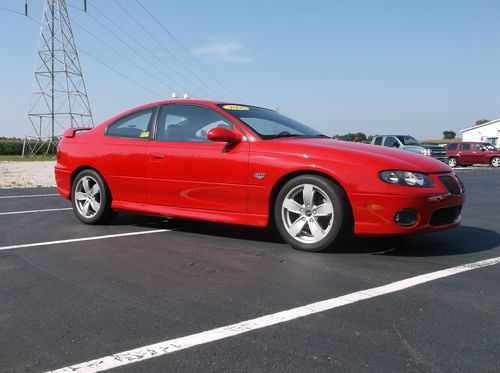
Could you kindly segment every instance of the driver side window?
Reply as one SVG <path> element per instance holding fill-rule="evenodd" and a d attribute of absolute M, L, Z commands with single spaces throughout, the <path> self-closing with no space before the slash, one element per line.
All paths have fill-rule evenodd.
<path fill-rule="evenodd" d="M 389 136 L 387 136 L 383 144 L 383 146 L 388 147 L 399 147 L 399 143 L 395 137 Z"/>
<path fill-rule="evenodd" d="M 221 127 L 233 130 L 233 124 L 223 116 L 211 109 L 194 105 L 185 105 L 173 104 L 163 106 L 160 112 L 157 126 L 156 137 L 157 140 L 179 142 L 208 142 L 207 135 L 212 128 Z"/>

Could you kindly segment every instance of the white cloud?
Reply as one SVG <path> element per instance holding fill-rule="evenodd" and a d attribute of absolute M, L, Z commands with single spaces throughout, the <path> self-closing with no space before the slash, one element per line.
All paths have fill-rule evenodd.
<path fill-rule="evenodd" d="M 217 58 L 225 62 L 234 63 L 245 63 L 252 62 L 255 60 L 252 58 L 244 55 L 245 50 L 245 46 L 242 42 L 233 40 L 231 41 L 225 41 L 211 40 L 206 43 L 201 47 L 197 48 L 193 50 L 194 55 L 199 56 L 212 56 Z"/>

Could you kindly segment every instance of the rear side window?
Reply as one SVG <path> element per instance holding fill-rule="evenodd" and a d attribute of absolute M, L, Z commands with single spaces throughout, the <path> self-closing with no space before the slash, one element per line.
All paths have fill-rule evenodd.
<path fill-rule="evenodd" d="M 152 118 L 155 108 L 148 108 L 150 109 L 141 110 L 128 115 L 116 121 L 107 127 L 106 136 L 141 139 L 145 139 L 149 138 Z"/>
<path fill-rule="evenodd" d="M 382 137 L 376 137 L 375 141 L 374 142 L 375 145 L 381 145 L 382 143 Z"/>
<path fill-rule="evenodd" d="M 470 144 L 466 143 L 462 143 L 464 144 L 461 144 L 460 149 L 463 150 L 470 150 L 471 147 Z"/>
<path fill-rule="evenodd" d="M 449 144 L 447 148 L 449 150 L 456 150 L 458 145 L 459 144 L 453 143 L 455 144 Z"/>

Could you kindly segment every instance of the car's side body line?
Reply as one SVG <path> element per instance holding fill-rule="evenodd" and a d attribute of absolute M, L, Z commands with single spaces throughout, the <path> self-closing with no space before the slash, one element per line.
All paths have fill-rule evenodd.
<path fill-rule="evenodd" d="M 240 213 L 235 213 L 224 211 L 205 210 L 155 205 L 113 200 L 111 206 L 112 209 L 120 211 L 129 211 L 151 215 L 155 215 L 173 217 L 178 217 L 216 222 L 243 225 L 263 227 L 267 226 L 268 222 L 268 216 L 264 215 Z"/>

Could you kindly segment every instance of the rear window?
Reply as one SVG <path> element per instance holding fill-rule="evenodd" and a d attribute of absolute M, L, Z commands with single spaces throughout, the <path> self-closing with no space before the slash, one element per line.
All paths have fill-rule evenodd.
<path fill-rule="evenodd" d="M 108 126 L 105 134 L 108 136 L 139 139 L 148 139 L 150 132 L 152 115 L 155 109 L 156 108 L 148 108 L 150 109 L 141 110 L 130 114 L 116 121 Z"/>
<path fill-rule="evenodd" d="M 448 150 L 456 150 L 458 146 L 459 145 L 455 143 L 453 144 L 449 144 L 447 147 Z"/>

